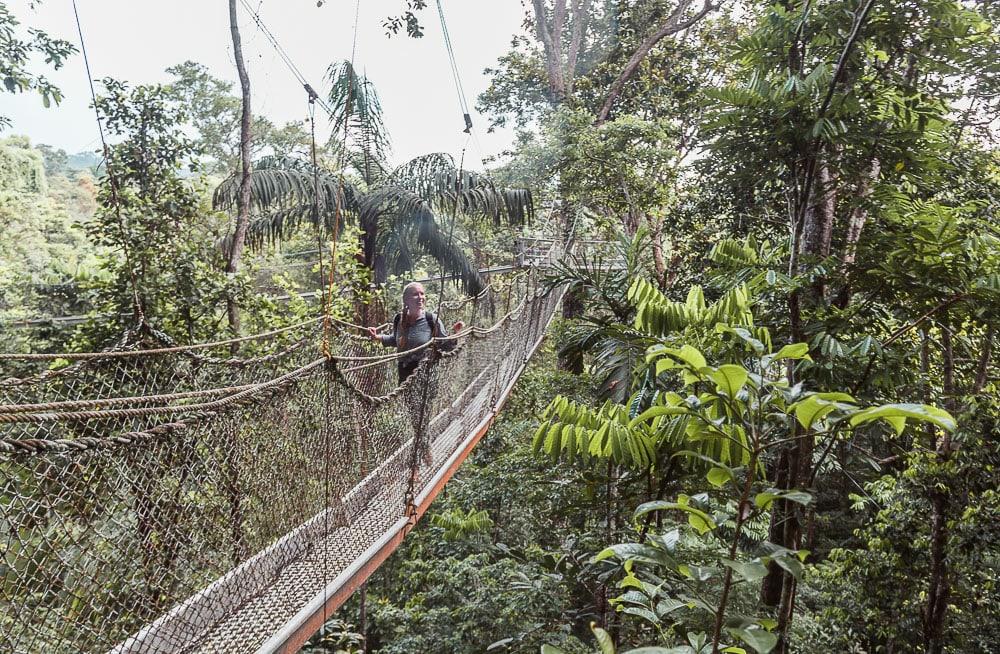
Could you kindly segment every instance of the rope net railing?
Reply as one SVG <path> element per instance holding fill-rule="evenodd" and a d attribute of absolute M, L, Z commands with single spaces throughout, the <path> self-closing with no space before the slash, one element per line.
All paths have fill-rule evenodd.
<path fill-rule="evenodd" d="M 31 358 L 0 358 L 0 651 L 28 654 L 55 652 L 247 652 L 263 647 L 313 603 L 329 610 L 328 597 L 393 529 L 410 522 L 472 437 L 485 429 L 541 338 L 561 295 L 543 290 L 534 271 L 513 276 L 505 287 L 491 286 L 481 297 L 439 307 L 445 324 L 462 319 L 468 326 L 459 334 L 430 342 L 419 368 L 401 385 L 396 384 L 399 355 L 370 341 L 353 325 L 314 320 L 250 340 L 243 358 L 226 355 L 227 341 L 196 348 L 176 346 L 152 330 L 128 334 L 110 351 L 69 357 L 62 368 L 47 371 L 52 357 L 39 357 L 37 372 L 2 380 L 3 365 L 14 362 L 20 371 Z M 330 357 L 320 355 L 323 339 L 329 339 Z"/>

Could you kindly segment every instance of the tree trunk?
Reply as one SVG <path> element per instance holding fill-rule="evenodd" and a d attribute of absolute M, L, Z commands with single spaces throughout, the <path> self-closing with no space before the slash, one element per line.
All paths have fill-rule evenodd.
<path fill-rule="evenodd" d="M 576 69 L 580 54 L 583 50 L 589 21 L 591 0 L 574 0 L 569 13 L 567 13 L 567 0 L 554 0 L 551 22 L 547 19 L 544 0 L 531 0 L 535 21 L 536 34 L 543 47 L 549 99 L 550 104 L 554 107 L 562 104 L 572 92 Z M 571 26 L 570 41 L 566 58 L 563 57 L 563 33 L 568 21 Z"/>
<path fill-rule="evenodd" d="M 846 276 L 854 262 L 861 233 L 867 220 L 868 214 L 867 202 L 871 195 L 875 184 L 880 174 L 880 160 L 874 157 L 870 163 L 867 173 L 862 180 L 859 189 L 856 205 L 849 215 L 844 250 L 841 260 L 841 274 Z M 849 283 L 845 280 L 844 286 L 836 303 L 842 308 L 849 303 L 851 291 Z"/>
<path fill-rule="evenodd" d="M 836 180 L 825 157 L 821 157 L 817 164 L 817 176 L 812 199 L 806 211 L 799 251 L 815 261 L 829 256 L 832 240 L 837 199 L 835 184 Z"/>
<path fill-rule="evenodd" d="M 761 601 L 765 606 L 776 607 L 780 604 L 783 579 L 783 569 L 773 561 L 768 564 L 768 572 L 762 582 L 761 595 Z M 773 502 L 769 528 L 768 542 L 781 543 L 784 520 L 786 500 L 777 499 Z M 788 490 L 788 449 L 783 449 L 780 454 L 773 478 L 774 487 L 783 490 Z"/>
<path fill-rule="evenodd" d="M 652 245 L 652 252 L 655 271 L 658 285 L 661 291 L 665 291 L 667 287 L 667 268 L 664 256 L 663 237 L 663 217 L 655 218 L 647 215 L 647 223 L 649 227 Z"/>
<path fill-rule="evenodd" d="M 561 44 L 561 35 L 565 18 L 566 0 L 555 0 L 552 25 L 546 20 L 545 9 L 543 0 L 532 0 L 532 5 L 535 13 L 536 33 L 543 46 L 548 82 L 550 101 L 553 105 L 559 105 L 565 98 L 565 83 L 563 74 Z"/>
<path fill-rule="evenodd" d="M 935 483 L 930 490 L 931 517 L 930 530 L 930 575 L 927 602 L 923 611 L 923 635 L 926 654 L 942 654 L 944 645 L 944 630 L 950 587 L 947 553 L 949 499 L 947 490 L 941 490 Z M 943 390 L 945 408 L 954 414 L 958 413 L 955 398 L 954 357 L 950 327 L 945 323 L 942 328 Z M 951 456 L 950 432 L 945 431 L 936 448 L 938 460 L 944 464 Z"/>
<path fill-rule="evenodd" d="M 233 236 L 229 249 L 226 270 L 227 275 L 232 276 L 237 272 L 245 242 L 248 225 L 250 204 L 251 148 L 251 125 L 250 84 L 243 56 L 237 17 L 236 0 L 229 0 L 231 34 L 234 48 L 234 55 L 242 92 L 241 133 L 240 142 L 241 178 L 238 198 L 236 222 Z M 235 337 L 240 334 L 240 317 L 238 305 L 231 289 L 227 292 L 227 313 L 230 329 Z M 235 342 L 231 348 L 233 354 L 238 350 L 239 344 Z"/>

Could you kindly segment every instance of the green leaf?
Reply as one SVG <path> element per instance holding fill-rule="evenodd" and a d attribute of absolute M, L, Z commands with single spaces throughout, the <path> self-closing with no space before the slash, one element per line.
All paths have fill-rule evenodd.
<path fill-rule="evenodd" d="M 768 571 L 767 567 L 758 561 L 740 562 L 727 559 L 721 559 L 723 564 L 735 571 L 743 580 L 754 582 L 762 579 L 767 575 Z"/>
<path fill-rule="evenodd" d="M 759 628 L 726 628 L 729 633 L 739 638 L 757 652 L 761 654 L 766 654 L 772 650 L 776 645 L 778 641 L 778 637 L 774 634 Z"/>
<path fill-rule="evenodd" d="M 772 558 L 775 563 L 790 573 L 796 580 L 800 580 L 805 567 L 797 558 L 789 556 L 776 556 Z"/>
<path fill-rule="evenodd" d="M 676 562 L 662 549 L 639 543 L 623 543 L 610 546 L 596 555 L 593 560 L 597 562 L 607 559 L 613 556 L 622 561 L 631 561 L 672 568 L 676 567 Z"/>
<path fill-rule="evenodd" d="M 706 566 L 699 566 L 691 564 L 681 564 L 677 569 L 680 574 L 693 580 L 703 582 L 708 580 L 718 575 L 718 569 Z"/>
<path fill-rule="evenodd" d="M 806 429 L 810 429 L 814 423 L 837 409 L 848 410 L 854 408 L 843 403 L 855 401 L 850 395 L 843 393 L 814 393 L 793 405 L 796 417 L 801 425 Z"/>
<path fill-rule="evenodd" d="M 670 598 L 667 598 L 657 603 L 656 608 L 657 613 L 662 616 L 682 608 L 688 607 L 687 603 L 682 601 Z"/>
<path fill-rule="evenodd" d="M 714 486 L 720 488 L 730 481 L 734 481 L 734 476 L 731 470 L 727 468 L 715 467 L 710 470 L 707 475 L 707 480 Z"/>
<path fill-rule="evenodd" d="M 676 415 L 688 413 L 687 409 L 683 407 L 673 406 L 656 406 L 648 409 L 630 421 L 629 427 L 634 427 L 639 424 L 644 422 L 648 422 L 657 417 L 668 415 Z"/>
<path fill-rule="evenodd" d="M 767 509 L 778 497 L 804 505 L 808 505 L 812 500 L 812 495 L 804 491 L 791 490 L 785 491 L 777 489 L 770 489 L 760 493 L 755 496 L 754 505 L 761 509 Z"/>
<path fill-rule="evenodd" d="M 687 646 L 683 646 L 667 648 L 663 647 L 651 646 L 653 647 L 641 647 L 623 652 L 623 654 L 694 654 L 694 650 Z"/>
<path fill-rule="evenodd" d="M 615 654 L 615 646 L 610 636 L 606 631 L 592 623 L 591 627 L 599 646 L 602 654 Z"/>
<path fill-rule="evenodd" d="M 683 361 L 696 370 L 706 367 L 707 363 L 703 355 L 695 348 L 689 345 L 685 345 L 678 350 L 667 350 L 670 354 Z"/>
<path fill-rule="evenodd" d="M 564 650 L 547 644 L 543 644 L 540 650 L 540 654 L 567 654 Z"/>
<path fill-rule="evenodd" d="M 723 392 L 731 398 L 735 398 L 737 394 L 744 386 L 748 378 L 748 373 L 742 366 L 731 364 L 725 364 L 720 367 L 709 375 L 712 380 L 716 382 L 719 391 Z"/>
<path fill-rule="evenodd" d="M 809 354 L 809 346 L 805 343 L 797 343 L 786 345 L 773 355 L 773 360 L 786 359 L 801 359 L 812 360 Z"/>
<path fill-rule="evenodd" d="M 688 513 L 688 518 L 689 524 L 697 530 L 699 534 L 703 534 L 716 528 L 716 525 L 710 516 L 706 513 L 688 505 L 684 502 L 653 501 L 644 503 L 637 508 L 634 513 L 633 518 L 637 520 L 644 515 L 653 511 L 662 510 L 680 510 Z"/>
<path fill-rule="evenodd" d="M 763 353 L 766 349 L 764 343 L 752 335 L 750 331 L 744 328 L 736 327 L 732 327 L 723 323 L 718 323 L 715 327 L 716 333 L 730 333 L 735 335 L 755 352 L 759 354 Z"/>
<path fill-rule="evenodd" d="M 880 419 L 888 421 L 900 434 L 906 419 L 910 418 L 918 421 L 932 423 L 945 430 L 952 431 L 956 429 L 957 424 L 954 418 L 946 411 L 930 405 L 902 403 L 884 405 L 863 410 L 858 412 L 851 417 L 850 422 L 851 426 L 856 426 Z"/>

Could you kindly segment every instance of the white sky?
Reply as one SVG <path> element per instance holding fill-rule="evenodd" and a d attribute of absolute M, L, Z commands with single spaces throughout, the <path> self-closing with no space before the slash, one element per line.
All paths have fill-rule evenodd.
<path fill-rule="evenodd" d="M 413 40 L 401 34 L 387 39 L 382 23 L 386 16 L 400 14 L 405 0 L 361 0 L 355 63 L 373 81 L 379 92 L 396 164 L 428 152 L 444 151 L 457 157 L 467 143 L 466 167 L 477 168 L 482 157 L 497 154 L 512 142 L 510 130 L 486 134 L 487 120 L 475 113 L 475 99 L 490 83 L 482 71 L 506 52 L 514 34 L 520 31 L 524 10 L 520 0 L 441 0 L 475 128 L 471 141 L 466 135 L 434 1 L 420 14 L 426 36 Z M 168 81 L 164 69 L 189 59 L 205 65 L 215 77 L 236 82 L 227 0 L 77 0 L 92 73 L 96 79 L 109 76 L 135 84 Z M 248 0 L 311 85 L 324 97 L 324 74 L 329 63 L 351 58 L 355 0 L 327 0 L 318 8 L 315 0 Z M 59 71 L 53 71 L 37 60 L 31 70 L 47 75 L 66 95 L 61 105 L 45 109 L 38 94 L 0 94 L 0 113 L 12 119 L 13 126 L 2 134 L 26 134 L 35 143 L 47 143 L 72 153 L 100 149 L 82 55 L 77 54 Z M 251 81 L 253 111 L 280 125 L 307 117 L 306 94 L 239 2 L 242 43 Z M 71 0 L 46 0 L 32 11 L 27 0 L 14 0 L 7 5 L 24 28 L 31 26 L 78 44 Z"/>

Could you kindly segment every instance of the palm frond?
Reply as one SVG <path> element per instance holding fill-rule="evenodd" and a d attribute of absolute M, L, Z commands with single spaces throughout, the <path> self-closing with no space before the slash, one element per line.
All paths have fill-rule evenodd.
<path fill-rule="evenodd" d="M 345 61 L 329 66 L 326 77 L 331 85 L 328 98 L 331 105 L 334 134 L 342 134 L 346 128 L 356 149 L 361 152 L 367 163 L 361 170 L 370 171 L 377 161 L 379 165 L 387 160 L 391 149 L 389 136 L 383 120 L 383 114 L 378 94 L 373 83 L 365 75 L 359 75 L 350 62 Z"/>
<path fill-rule="evenodd" d="M 321 228 L 328 232 L 333 230 L 339 207 L 340 220 L 342 224 L 346 215 L 357 211 L 358 195 L 353 186 L 343 179 L 341 175 L 320 168 L 315 176 L 312 163 L 288 157 L 265 157 L 255 163 L 251 175 L 251 208 L 257 216 L 248 225 L 247 243 L 253 250 L 285 240 L 305 223 L 316 227 L 319 219 Z M 213 195 L 213 208 L 231 210 L 235 208 L 239 191 L 239 179 L 234 175 L 225 179 L 216 189 Z M 319 213 L 317 217 L 315 202 L 317 183 L 319 191 Z M 228 236 L 222 247 L 226 250 L 232 236 Z"/>
<path fill-rule="evenodd" d="M 459 278 L 466 293 L 473 295 L 480 293 L 483 287 L 483 282 L 478 272 L 454 241 L 441 231 L 430 204 L 413 192 L 401 187 L 393 186 L 378 189 L 365 197 L 360 209 L 361 215 L 376 216 L 386 227 L 379 230 L 382 240 L 381 244 L 390 268 L 398 272 L 403 272 L 412 268 L 414 257 L 408 248 L 411 244 L 422 254 L 430 255 L 441 265 L 444 272 Z"/>
<path fill-rule="evenodd" d="M 399 186 L 408 190 L 434 205 L 439 212 L 450 212 L 456 210 L 464 215 L 489 219 L 497 226 L 504 224 L 523 225 L 534 218 L 533 196 L 528 189 L 514 188 L 500 188 L 488 177 L 472 171 L 458 169 L 452 157 L 446 153 L 432 153 L 415 158 L 393 171 L 386 180 L 387 184 Z"/>

